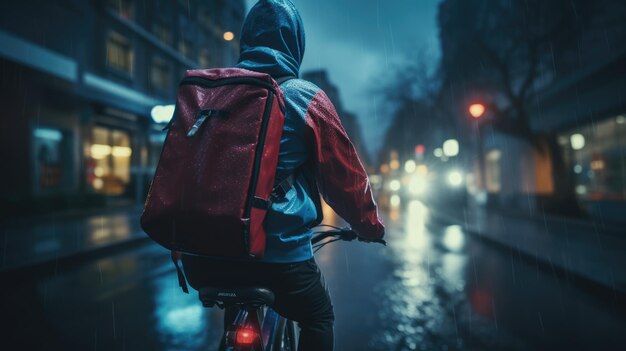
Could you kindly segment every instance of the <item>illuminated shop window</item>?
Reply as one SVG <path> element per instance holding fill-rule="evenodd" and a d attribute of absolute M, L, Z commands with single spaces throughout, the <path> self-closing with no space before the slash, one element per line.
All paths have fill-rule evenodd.
<path fill-rule="evenodd" d="M 124 195 L 130 182 L 130 172 L 132 151 L 129 134 L 123 131 L 98 126 L 93 128 L 92 133 L 92 143 L 89 148 L 89 154 L 87 160 L 87 182 L 95 192 L 110 195 Z"/>

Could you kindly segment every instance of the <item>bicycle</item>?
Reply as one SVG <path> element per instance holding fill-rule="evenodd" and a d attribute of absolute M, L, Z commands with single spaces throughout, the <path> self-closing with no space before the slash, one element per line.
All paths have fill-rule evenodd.
<path fill-rule="evenodd" d="M 223 334 L 220 344 L 220 351 L 297 351 L 298 336 L 294 322 L 281 316 L 270 307 L 274 301 L 274 295 L 272 291 L 261 287 L 229 288 L 206 287 L 199 290 L 199 297 L 204 307 L 210 308 L 216 306 L 222 309 L 227 308 L 239 308 L 237 315 L 234 321 Z M 326 245 L 340 240 L 345 241 L 362 240 L 349 228 L 341 228 L 328 225 L 321 225 L 333 228 L 332 230 L 315 232 L 312 242 L 315 253 Z M 381 240 L 369 241 L 386 245 L 385 241 Z"/>

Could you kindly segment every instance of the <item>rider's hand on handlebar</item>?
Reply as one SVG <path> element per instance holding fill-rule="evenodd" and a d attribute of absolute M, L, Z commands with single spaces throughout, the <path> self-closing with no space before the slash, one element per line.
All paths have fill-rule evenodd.
<path fill-rule="evenodd" d="M 377 243 L 387 246 L 387 243 L 382 237 L 378 239 L 370 239 L 359 236 L 354 230 L 350 230 L 356 237 L 358 241 L 370 243 Z"/>
<path fill-rule="evenodd" d="M 358 240 L 362 242 L 372 243 L 376 243 L 383 244 L 381 245 L 387 246 L 387 242 L 383 239 L 372 239 L 374 240 L 367 239 L 360 237 L 358 237 Z"/>

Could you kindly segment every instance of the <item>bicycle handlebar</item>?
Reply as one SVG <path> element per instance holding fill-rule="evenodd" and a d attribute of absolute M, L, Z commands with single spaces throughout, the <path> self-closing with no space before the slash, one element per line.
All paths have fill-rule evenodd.
<path fill-rule="evenodd" d="M 314 245 L 319 243 L 323 240 L 327 238 L 333 237 L 343 241 L 351 241 L 356 240 L 364 242 L 373 243 L 378 243 L 387 246 L 387 242 L 383 239 L 368 240 L 360 237 L 349 227 L 342 228 L 337 228 L 330 230 L 322 232 L 318 232 L 319 234 L 315 235 L 311 240 L 312 244 Z"/>

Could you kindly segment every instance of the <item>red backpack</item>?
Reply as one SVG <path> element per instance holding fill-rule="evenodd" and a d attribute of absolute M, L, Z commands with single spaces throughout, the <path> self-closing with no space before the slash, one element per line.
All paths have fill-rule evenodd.
<path fill-rule="evenodd" d="M 179 88 L 174 116 L 167 127 L 168 133 L 141 218 L 142 229 L 155 241 L 168 249 L 192 254 L 223 257 L 246 257 L 263 258 L 266 234 L 263 223 L 273 197 L 282 195 L 293 184 L 293 177 L 289 177 L 274 187 L 277 162 L 284 120 L 284 103 L 279 84 L 266 74 L 235 68 L 223 69 L 197 70 L 188 71 Z"/>

